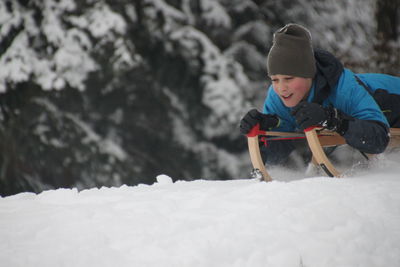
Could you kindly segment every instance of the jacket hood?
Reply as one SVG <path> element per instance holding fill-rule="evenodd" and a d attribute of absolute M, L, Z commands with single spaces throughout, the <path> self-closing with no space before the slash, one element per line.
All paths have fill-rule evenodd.
<path fill-rule="evenodd" d="M 322 104 L 323 100 L 327 98 L 331 90 L 335 88 L 339 79 L 342 74 L 344 68 L 341 62 L 333 55 L 327 51 L 319 49 L 314 49 L 314 55 L 316 60 L 316 64 L 317 70 L 314 80 L 315 84 L 315 96 L 313 102 L 317 103 Z"/>

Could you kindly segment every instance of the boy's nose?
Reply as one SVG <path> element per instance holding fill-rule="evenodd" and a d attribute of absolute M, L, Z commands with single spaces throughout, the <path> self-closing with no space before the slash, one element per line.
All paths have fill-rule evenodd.
<path fill-rule="evenodd" d="M 282 93 L 287 91 L 287 87 L 282 83 L 280 83 L 279 86 L 278 91 Z"/>

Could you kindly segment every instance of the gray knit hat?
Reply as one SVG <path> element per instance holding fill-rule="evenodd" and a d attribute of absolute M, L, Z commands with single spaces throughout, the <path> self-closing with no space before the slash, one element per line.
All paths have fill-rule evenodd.
<path fill-rule="evenodd" d="M 307 78 L 313 78 L 316 72 L 316 65 L 312 45 L 310 32 L 303 26 L 295 24 L 289 24 L 275 32 L 273 39 L 273 45 L 270 50 L 267 59 L 267 68 L 269 76 L 279 74 Z"/>

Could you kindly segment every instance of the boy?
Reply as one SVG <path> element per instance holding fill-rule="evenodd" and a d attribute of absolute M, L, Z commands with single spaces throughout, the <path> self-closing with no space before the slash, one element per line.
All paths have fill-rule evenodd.
<path fill-rule="evenodd" d="M 273 45 L 270 50 L 267 59 L 268 74 L 272 81 L 264 106 L 263 114 L 254 109 L 249 111 L 240 122 L 240 130 L 242 134 L 247 134 L 256 124 L 260 124 L 260 130 L 287 131 L 301 131 L 312 126 L 321 126 L 337 132 L 344 137 L 349 145 L 365 153 L 376 154 L 384 151 L 389 141 L 389 127 L 400 127 L 400 78 L 382 74 L 355 74 L 350 70 L 343 68 L 342 64 L 331 54 L 322 50 L 313 50 L 311 40 L 311 35 L 307 29 L 297 24 L 288 24 L 274 34 Z M 263 159 L 270 164 L 283 163 L 294 148 L 294 141 L 271 141 L 266 148 L 262 148 Z M 381 110 L 386 111 L 385 115 Z"/>

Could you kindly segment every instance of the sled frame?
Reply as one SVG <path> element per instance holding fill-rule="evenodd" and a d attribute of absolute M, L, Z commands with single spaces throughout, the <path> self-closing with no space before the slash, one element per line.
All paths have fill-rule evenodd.
<path fill-rule="evenodd" d="M 326 174 L 331 177 L 342 177 L 342 173 L 335 168 L 325 153 L 323 149 L 325 147 L 342 145 L 346 144 L 345 139 L 337 133 L 329 131 L 316 127 L 312 127 L 305 129 L 304 133 L 291 132 L 261 131 L 258 124 L 249 133 L 247 136 L 248 142 L 248 146 L 251 162 L 254 170 L 261 174 L 262 178 L 261 179 L 267 182 L 272 181 L 272 178 L 268 172 L 263 162 L 260 151 L 259 142 L 259 136 L 272 136 L 276 139 L 280 140 L 291 139 L 306 139 L 313 156 L 312 162 L 323 169 Z M 390 128 L 390 141 L 387 148 L 400 147 L 400 128 Z M 369 153 L 368 157 L 372 157 L 373 155 Z"/>

